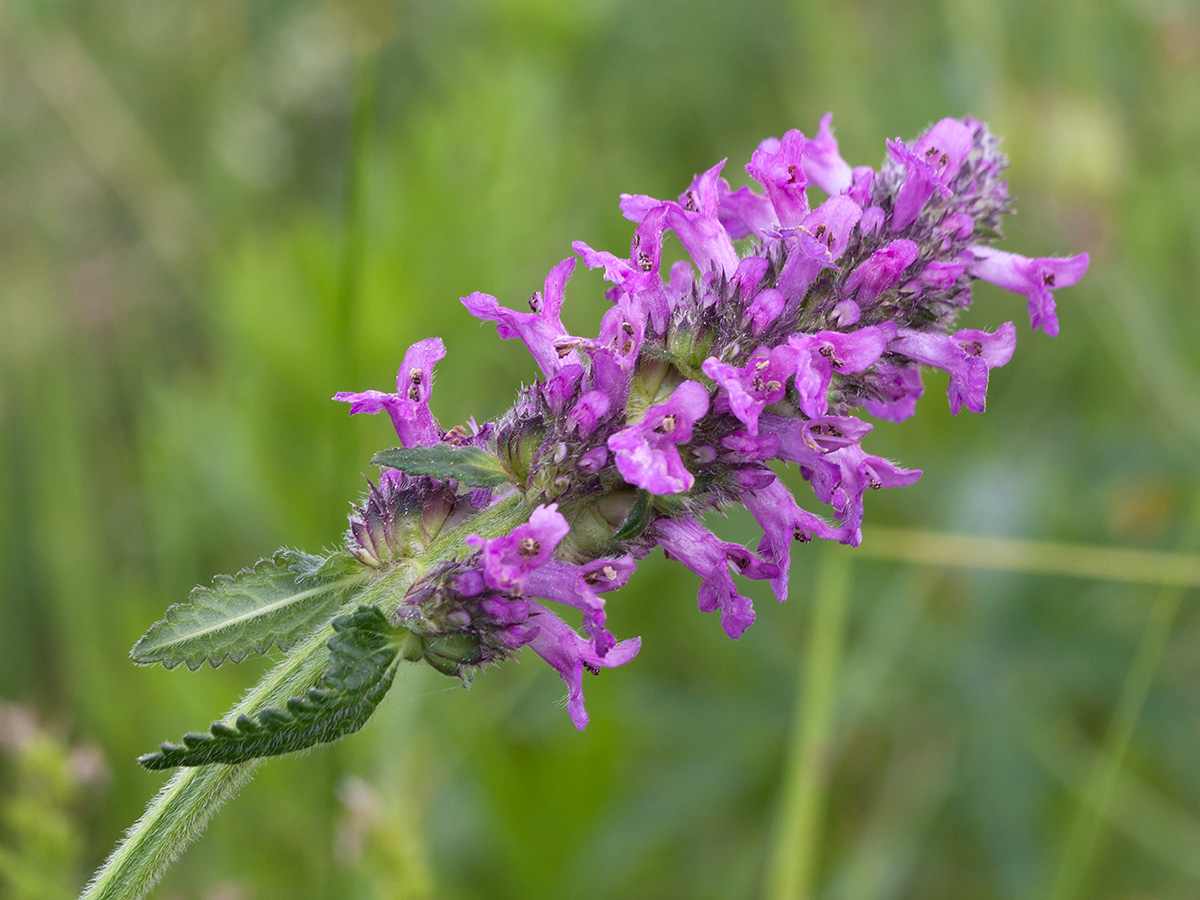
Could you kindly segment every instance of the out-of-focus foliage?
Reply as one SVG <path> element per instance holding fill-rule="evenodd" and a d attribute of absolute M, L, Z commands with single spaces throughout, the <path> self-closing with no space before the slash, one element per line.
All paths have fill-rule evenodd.
<path fill-rule="evenodd" d="M 164 609 L 218 572 L 234 572 L 283 545 L 315 550 L 336 540 L 373 452 L 394 444 L 385 421 L 349 419 L 333 392 L 387 387 L 408 343 L 437 334 L 448 344 L 432 402 L 444 424 L 497 414 L 533 371 L 527 356 L 469 318 L 456 299 L 479 288 L 511 305 L 534 290 L 575 239 L 620 251 L 632 232 L 615 207 L 620 191 L 675 196 L 695 173 L 728 155 L 733 180 L 761 137 L 814 126 L 828 109 L 849 162 L 879 164 L 887 137 L 910 137 L 941 116 L 975 114 L 1005 137 L 1020 214 L 1008 223 L 1006 249 L 1035 256 L 1091 251 L 1088 277 L 1060 297 L 1061 337 L 1027 333 L 1021 300 L 982 287 L 966 325 L 1020 324 L 1014 361 L 993 374 L 989 412 L 950 420 L 937 374 L 914 420 L 878 429 L 875 450 L 927 471 L 918 486 L 870 497 L 865 540 L 873 523 L 1159 549 L 1176 547 L 1200 470 L 1200 11 L 1183 0 L 862 3 L 507 0 L 496 2 L 15 1 L 0 8 L 0 695 L 103 751 L 114 777 L 101 805 L 61 805 L 78 876 L 104 854 L 161 781 L 132 760 L 229 706 L 260 664 L 193 673 L 132 667 L 127 649 Z M 760 621 L 736 644 L 694 609 L 695 583 L 650 559 L 609 606 L 613 631 L 645 640 L 635 664 L 587 683 L 592 725 L 579 735 L 557 704 L 562 684 L 540 666 L 510 666 L 482 675 L 469 693 L 432 673 L 406 672 L 369 727 L 342 744 L 271 764 L 177 865 L 158 893 L 164 898 L 332 898 L 749 897 L 759 891 L 777 809 L 817 550 L 797 548 L 789 606 L 756 592 Z M 942 571 L 856 562 L 817 879 L 823 897 L 1045 897 L 1151 605 L 1154 590 L 1083 580 Z M 1200 616 L 1186 599 L 1105 816 L 1081 897 L 1195 897 L 1200 872 Z M 597 273 L 575 274 L 565 316 L 573 332 L 593 332 L 606 303 Z M 18 776 L 3 775 L 4 809 L 25 797 Z M 733 516 L 722 533 L 747 540 L 747 523 Z"/>
<path fill-rule="evenodd" d="M 96 747 L 69 745 L 56 730 L 38 722 L 29 709 L 10 704 L 0 704 L 0 783 L 5 791 L 0 797 L 0 887 L 8 900 L 69 900 L 77 894 L 78 881 L 83 875 L 83 836 L 75 822 L 89 802 L 104 791 L 109 774 Z"/>

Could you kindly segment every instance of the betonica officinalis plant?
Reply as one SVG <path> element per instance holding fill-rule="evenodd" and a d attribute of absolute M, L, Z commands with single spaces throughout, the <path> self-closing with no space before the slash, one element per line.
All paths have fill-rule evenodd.
<path fill-rule="evenodd" d="M 395 391 L 363 390 L 336 394 L 352 413 L 389 415 L 399 442 L 370 460 L 381 471 L 353 509 L 342 547 L 321 556 L 286 549 L 231 577 L 221 576 L 166 612 L 131 651 L 136 663 L 198 668 L 277 649 L 286 656 L 224 719 L 140 758 L 146 768 L 177 771 L 92 882 L 85 897 L 140 898 L 260 760 L 342 738 L 366 724 L 403 664 L 423 662 L 466 683 L 481 669 L 524 653 L 545 660 L 566 685 L 566 710 L 576 728 L 587 726 L 583 677 L 632 663 L 641 647 L 638 637 L 621 638 L 620 611 L 611 617 L 604 596 L 620 589 L 655 547 L 700 577 L 698 608 L 716 614 L 729 638 L 740 637 L 757 615 L 733 576 L 767 580 L 779 601 L 788 596 L 790 547 L 816 539 L 858 545 L 867 490 L 911 485 L 920 475 L 867 450 L 873 419 L 897 423 L 911 416 L 922 391 L 922 365 L 948 372 L 950 411 L 983 412 L 990 370 L 1010 361 L 1017 332 L 1011 321 L 992 332 L 959 326 L 977 279 L 1025 295 L 1032 328 L 1058 333 L 1053 291 L 1081 279 L 1089 257 L 1029 258 L 995 248 L 1010 204 L 997 138 L 978 120 L 942 119 L 912 143 L 892 140 L 879 170 L 843 161 L 826 115 L 812 139 L 795 130 L 761 142 L 745 169 L 763 191 L 728 186 L 720 164 L 697 176 L 675 201 L 622 194 L 620 209 L 635 225 L 628 254 L 599 251 L 581 242 L 515 310 L 478 291 L 461 300 L 470 314 L 523 341 L 541 373 L 498 419 L 442 426 L 430 407 L 436 367 L 447 353 L 440 337 L 420 339 L 402 356 Z M 559 315 L 577 262 L 605 272 L 608 305 L 595 338 L 568 334 Z M 706 515 L 734 503 L 747 508 L 764 532 L 754 549 L 723 540 L 705 526 Z M 792 463 L 813 490 L 798 500 L 776 475 Z M 663 243 L 672 232 L 691 258 L 663 268 Z M 810 184 L 827 197 L 814 206 Z"/>

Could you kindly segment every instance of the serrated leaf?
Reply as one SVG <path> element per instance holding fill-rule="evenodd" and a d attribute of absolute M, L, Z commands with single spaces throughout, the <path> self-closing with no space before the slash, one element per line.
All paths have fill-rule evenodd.
<path fill-rule="evenodd" d="M 372 465 L 392 467 L 411 475 L 426 475 L 441 479 L 454 479 L 464 486 L 484 488 L 494 487 L 512 479 L 496 456 L 482 449 L 473 447 L 458 447 L 447 444 L 438 444 L 424 447 L 398 448 L 381 451 L 372 458 Z"/>
<path fill-rule="evenodd" d="M 318 685 L 303 696 L 288 699 L 285 710 L 269 706 L 250 715 L 239 715 L 233 723 L 215 721 L 207 734 L 186 733 L 181 744 L 162 744 L 160 751 L 139 757 L 140 764 L 151 770 L 216 763 L 230 764 L 302 750 L 355 732 L 365 724 L 392 683 L 400 661 L 399 646 L 405 631 L 392 626 L 376 606 L 365 606 L 332 622 L 335 633 L 329 640 L 330 664 Z"/>
<path fill-rule="evenodd" d="M 144 664 L 162 662 L 168 669 L 183 663 L 193 670 L 206 662 L 216 667 L 228 658 L 236 663 L 252 653 L 263 653 L 275 647 L 285 650 L 323 624 L 368 576 L 367 570 L 341 550 L 323 558 L 285 549 L 234 576 L 218 576 L 210 587 L 194 588 L 188 602 L 168 608 L 165 618 L 153 626 L 135 645 L 130 653 L 136 662 Z"/>

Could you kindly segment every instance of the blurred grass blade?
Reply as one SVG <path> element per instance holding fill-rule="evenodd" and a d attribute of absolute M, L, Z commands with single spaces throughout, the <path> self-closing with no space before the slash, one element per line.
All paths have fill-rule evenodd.
<path fill-rule="evenodd" d="M 1200 880 L 1200 818 L 1186 807 L 1180 798 L 1168 794 L 1127 769 L 1120 769 L 1113 787 L 1111 801 L 1107 807 L 1096 811 L 1107 823 L 1146 851 L 1189 878 Z M 1010 712 L 1014 720 L 1022 723 L 1026 743 L 1043 767 L 1074 795 L 1089 803 L 1099 798 L 1085 793 L 1088 783 L 1086 774 L 1106 765 L 1104 754 L 1087 740 L 1085 736 L 1060 717 L 1034 722 L 1014 703 Z"/>
<path fill-rule="evenodd" d="M 1049 900 L 1070 900 L 1080 895 L 1097 849 L 1102 825 L 1112 801 L 1143 708 L 1163 656 L 1184 595 L 1184 588 L 1172 582 L 1161 590 L 1153 605 L 1117 702 L 1101 753 L 1097 758 L 1084 790 L 1081 802 L 1067 836 L 1058 867 L 1048 894 Z M 1200 495 L 1196 496 L 1182 546 L 1191 548 L 1200 540 Z M 1194 563 L 1193 574 L 1200 578 L 1200 563 Z"/>
<path fill-rule="evenodd" d="M 828 778 L 828 756 L 833 737 L 834 716 L 833 712 L 845 634 L 850 574 L 850 557 L 844 549 L 831 545 L 822 548 L 821 565 L 816 585 L 810 637 L 805 653 L 794 716 L 794 729 L 784 782 L 782 805 L 767 873 L 765 896 L 770 900 L 804 900 L 812 896 L 821 840 L 821 824 Z"/>
<path fill-rule="evenodd" d="M 1100 547 L 1052 542 L 978 536 L 872 526 L 866 530 L 863 544 L 855 551 L 860 557 L 948 567 L 992 569 L 1042 575 L 1056 575 L 1115 582 L 1200 587 L 1200 555 L 1192 553 L 1152 551 L 1118 547 Z"/>

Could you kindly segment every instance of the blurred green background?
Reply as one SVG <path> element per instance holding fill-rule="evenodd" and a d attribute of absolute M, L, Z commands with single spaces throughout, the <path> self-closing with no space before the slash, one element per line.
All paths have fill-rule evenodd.
<path fill-rule="evenodd" d="M 313 2 L 15 0 L 0 7 L 0 896 L 21 900 L 70 898 L 164 779 L 135 766 L 135 756 L 218 717 L 264 669 L 264 661 L 195 672 L 134 668 L 126 653 L 140 634 L 193 586 L 286 546 L 314 549 L 337 542 L 373 451 L 394 443 L 386 420 L 348 417 L 333 392 L 388 387 L 407 344 L 435 334 L 447 341 L 433 403 L 443 424 L 497 415 L 534 368 L 524 350 L 468 317 L 457 298 L 479 288 L 515 306 L 579 240 L 622 252 L 632 231 L 615 206 L 622 190 L 671 197 L 724 156 L 735 185 L 757 141 L 832 113 L 844 157 L 878 166 L 888 137 L 910 138 L 941 116 L 976 115 L 1004 136 L 1017 208 L 1004 248 L 1029 255 L 1093 254 L 1085 281 L 1059 294 L 1061 337 L 1028 333 L 1023 299 L 983 286 L 965 325 L 989 329 L 1014 318 L 1022 336 L 1011 366 L 993 373 L 988 414 L 951 417 L 936 373 L 914 420 L 876 428 L 867 449 L 926 471 L 917 486 L 868 497 L 866 544 L 873 525 L 1187 552 L 1200 434 L 1200 11 L 1191 0 L 924 0 L 918 3 L 664 0 Z M 780 608 L 755 584 L 759 622 L 736 644 L 695 607 L 696 579 L 655 555 L 608 607 L 614 632 L 644 637 L 637 661 L 585 684 L 593 724 L 578 734 L 561 708 L 562 682 L 533 658 L 482 674 L 468 693 L 432 671 L 404 673 L 371 725 L 343 744 L 271 763 L 174 867 L 156 897 L 204 900 L 308 898 L 757 898 L 774 849 L 817 570 L 837 552 L 808 547 L 794 553 L 791 602 Z M 823 800 L 812 887 L 819 898 L 1190 898 L 1200 893 L 1200 614 L 1188 596 L 1174 617 L 1154 586 L 877 561 L 852 554 L 846 637 L 819 779 Z M 1153 673 L 1129 749 L 1104 792 L 1091 774 L 1112 749 L 1113 711 Z M 600 276 L 579 270 L 569 286 L 567 328 L 589 334 L 606 306 Z M 1143 633 L 1167 635 L 1158 665 L 1129 680 Z M 715 525 L 729 539 L 756 540 L 737 515 Z"/>

